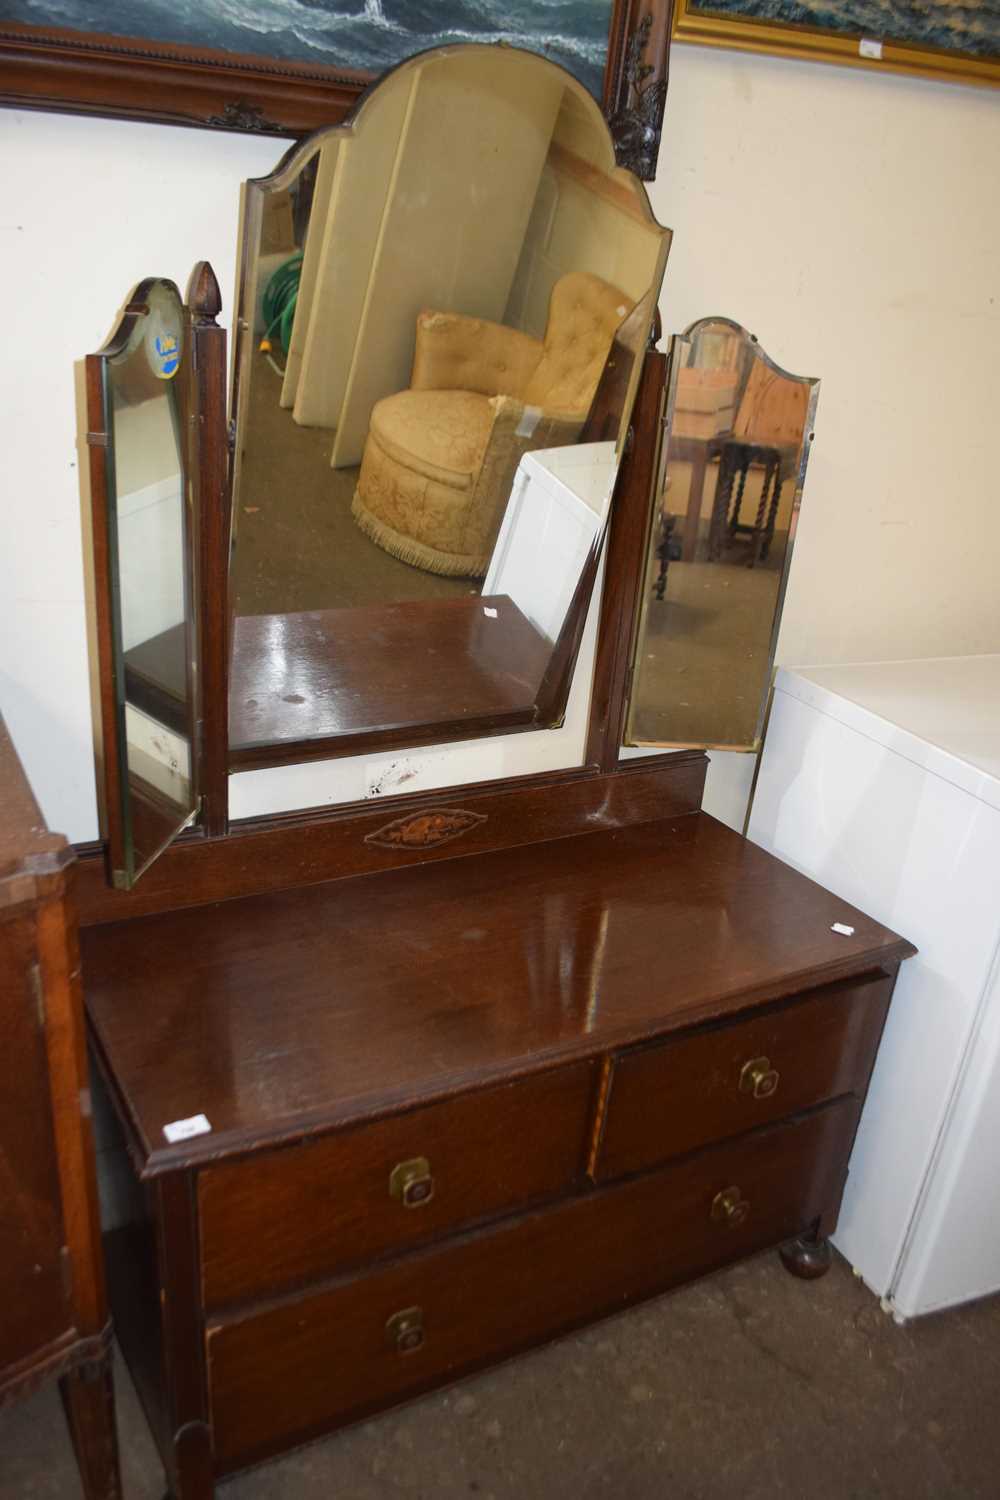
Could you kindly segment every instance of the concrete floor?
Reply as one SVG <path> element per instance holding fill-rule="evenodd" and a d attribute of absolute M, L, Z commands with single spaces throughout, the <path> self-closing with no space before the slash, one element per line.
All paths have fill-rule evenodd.
<path fill-rule="evenodd" d="M 1000 1296 L 898 1328 L 841 1261 L 818 1284 L 795 1281 L 770 1253 L 453 1388 L 410 1405 L 229 1482 L 220 1492 L 224 1500 L 522 1500 L 588 1500 L 609 1495 L 621 1500 L 885 1500 L 995 1500 L 1000 1493 Z M 5 1500 L 72 1500 L 80 1494 L 56 1392 L 52 1387 L 0 1414 L 0 1496 Z M 122 1371 L 118 1400 L 126 1500 L 162 1500 L 163 1477 L 130 1385 Z"/>

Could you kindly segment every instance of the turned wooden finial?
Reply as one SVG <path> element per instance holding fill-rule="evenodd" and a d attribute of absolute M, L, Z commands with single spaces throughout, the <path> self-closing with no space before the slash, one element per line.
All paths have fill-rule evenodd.
<path fill-rule="evenodd" d="M 203 260 L 196 264 L 189 279 L 186 300 L 191 313 L 199 322 L 214 322 L 221 311 L 222 305 L 221 292 L 213 269 L 208 261 Z"/>

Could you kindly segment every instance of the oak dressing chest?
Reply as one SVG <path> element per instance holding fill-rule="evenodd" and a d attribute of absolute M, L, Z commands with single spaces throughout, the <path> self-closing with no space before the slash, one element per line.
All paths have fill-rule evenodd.
<path fill-rule="evenodd" d="M 258 894 L 87 927 L 82 938 L 88 1010 L 97 1062 L 117 1107 L 135 1174 L 134 1215 L 108 1238 L 109 1270 L 117 1332 L 145 1402 L 178 1500 L 210 1495 L 215 1478 L 773 1244 L 797 1275 L 823 1272 L 860 1112 L 904 942 L 683 801 L 701 777 L 689 764 L 686 788 L 673 767 L 620 771 L 612 808 L 606 778 L 592 778 L 590 828 L 500 848 L 515 805 L 492 792 L 465 799 L 467 812 L 490 806 L 487 822 L 472 825 L 473 849 L 422 863 L 413 852 L 388 856 L 393 869 L 281 890 L 260 874 Z M 163 1126 L 204 1115 L 211 1131 L 169 1145 Z M 136 994 L 156 997 L 136 1025 Z M 364 824 L 375 833 L 389 810 L 379 806 Z"/>

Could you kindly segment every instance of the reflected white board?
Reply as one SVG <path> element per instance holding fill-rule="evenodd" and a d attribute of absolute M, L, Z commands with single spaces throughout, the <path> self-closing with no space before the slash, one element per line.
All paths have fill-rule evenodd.
<path fill-rule="evenodd" d="M 584 561 L 596 541 L 605 520 L 616 473 L 614 442 L 608 441 L 537 451 L 522 456 L 483 587 L 483 595 L 508 595 L 526 617 L 549 641 L 554 641 L 565 618 Z"/>

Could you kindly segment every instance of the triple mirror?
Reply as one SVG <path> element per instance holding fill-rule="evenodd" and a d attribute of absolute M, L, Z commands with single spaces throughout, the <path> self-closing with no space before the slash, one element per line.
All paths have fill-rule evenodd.
<path fill-rule="evenodd" d="M 428 51 L 387 74 L 362 98 L 351 119 L 295 146 L 270 177 L 246 184 L 242 204 L 228 488 L 224 478 L 227 431 L 204 357 L 216 307 L 184 308 L 174 285 L 157 279 L 139 285 L 110 343 L 90 360 L 89 413 L 98 583 L 108 839 L 115 883 L 127 886 L 198 808 L 197 766 L 212 809 L 225 772 L 554 726 L 562 722 L 671 238 L 654 219 L 640 180 L 617 166 L 611 133 L 595 98 L 559 65 L 510 47 L 467 45 Z M 228 741 L 207 665 L 197 682 L 200 620 L 215 684 L 229 674 Z M 223 578 L 224 520 L 215 497 L 232 518 L 227 578 Z"/>
<path fill-rule="evenodd" d="M 625 735 L 626 745 L 755 751 L 760 743 L 783 600 L 817 404 L 819 381 L 782 371 L 740 325 L 724 318 L 707 318 L 694 324 L 672 343 L 667 429 L 649 536 L 646 582 L 634 646 L 632 685 Z"/>

